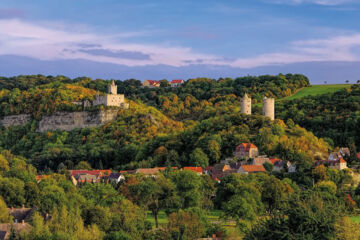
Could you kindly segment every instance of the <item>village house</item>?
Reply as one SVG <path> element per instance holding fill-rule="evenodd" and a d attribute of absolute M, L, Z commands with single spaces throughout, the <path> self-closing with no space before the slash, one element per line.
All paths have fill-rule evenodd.
<path fill-rule="evenodd" d="M 256 173 L 261 172 L 266 172 L 266 170 L 263 165 L 241 165 L 238 170 L 237 173 L 242 174 Z"/>
<path fill-rule="evenodd" d="M 174 87 L 172 88 L 176 87 L 180 87 L 184 82 L 184 80 L 180 79 L 176 79 L 178 80 L 172 80 L 171 83 L 171 87 Z"/>
<path fill-rule="evenodd" d="M 108 176 L 107 180 L 108 178 L 108 182 L 112 183 L 116 183 L 116 184 L 120 183 L 120 182 L 125 180 L 125 176 L 121 173 L 120 172 L 118 173 L 112 173 Z"/>
<path fill-rule="evenodd" d="M 234 153 L 234 157 L 237 158 L 253 158 L 259 156 L 259 151 L 257 147 L 253 144 L 249 143 L 241 143 L 241 144 L 237 146 L 235 151 Z"/>
<path fill-rule="evenodd" d="M 337 159 L 339 160 L 330 160 L 324 161 L 326 160 L 320 160 L 314 163 L 315 166 L 324 165 L 329 166 L 327 167 L 339 170 L 342 170 L 347 168 L 347 162 L 342 158 Z"/>
<path fill-rule="evenodd" d="M 198 175 L 202 175 L 203 174 L 203 170 L 202 167 L 184 167 L 183 170 L 186 170 L 194 172 L 198 174 Z"/>
<path fill-rule="evenodd" d="M 275 158 L 271 158 L 269 159 L 270 161 L 273 165 L 273 171 L 275 172 L 279 172 L 284 169 L 284 161 L 280 160 L 282 159 Z"/>
<path fill-rule="evenodd" d="M 26 208 L 24 205 L 20 208 L 12 208 L 14 207 L 8 208 L 9 213 L 13 218 L 14 223 L 20 223 L 24 221 L 26 222 L 30 221 L 36 209 L 34 208 Z"/>
<path fill-rule="evenodd" d="M 168 168 L 166 167 L 156 167 L 154 168 L 142 168 L 136 169 L 135 173 L 137 173 L 142 174 L 147 176 L 156 177 L 156 176 L 160 171 L 164 171 Z M 171 167 L 171 169 L 175 170 L 179 169 L 176 167 Z"/>
<path fill-rule="evenodd" d="M 251 165 L 262 165 L 267 162 L 267 163 L 271 163 L 270 159 L 266 156 L 257 156 L 259 157 L 254 157 L 252 161 Z"/>
<path fill-rule="evenodd" d="M 111 170 L 69 170 L 70 176 L 71 176 L 71 180 L 76 187 L 79 183 L 92 183 L 101 182 L 101 180 L 105 180 L 111 173 Z"/>
<path fill-rule="evenodd" d="M 22 234 L 26 234 L 30 232 L 32 228 L 29 224 L 25 222 L 20 222 L 22 223 L 13 223 L 9 224 L 9 223 L 0 224 L 0 240 L 8 240 L 10 236 L 11 232 L 12 228 L 17 236 L 21 236 Z"/>
<path fill-rule="evenodd" d="M 156 88 L 160 87 L 160 81 L 152 80 L 145 80 L 142 85 L 143 87 Z"/>

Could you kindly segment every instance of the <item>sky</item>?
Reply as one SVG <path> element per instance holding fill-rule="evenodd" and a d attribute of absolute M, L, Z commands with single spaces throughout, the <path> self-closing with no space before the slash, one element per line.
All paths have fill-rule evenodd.
<path fill-rule="evenodd" d="M 355 83 L 360 77 L 360 0 L 180 0 L 0 0 L 0 76 L 11 76 L 23 74 L 64 75 L 71 77 L 88 76 L 95 78 L 113 79 L 161 79 L 207 77 L 215 78 L 265 74 L 292 73 L 301 73 L 307 75 L 312 83 L 343 83 L 347 80 Z"/>

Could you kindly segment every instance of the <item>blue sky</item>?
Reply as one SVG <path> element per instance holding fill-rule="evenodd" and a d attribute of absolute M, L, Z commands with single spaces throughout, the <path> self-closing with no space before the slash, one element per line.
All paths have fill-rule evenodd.
<path fill-rule="evenodd" d="M 356 0 L 202 0 L 195 1 L 185 0 L 178 1 L 172 0 L 43 0 L 1 0 L 0 5 L 0 75 L 35 74 L 65 74 L 71 77 L 86 75 L 93 77 L 124 79 L 134 77 L 142 79 L 160 78 L 221 77 L 234 77 L 249 74 L 273 74 L 286 71 L 307 74 L 315 84 L 325 81 L 334 82 L 354 81 L 360 78 L 360 25 L 360 1 Z M 337 74 L 344 71 L 344 76 Z M 85 68 L 91 65 L 92 69 Z"/>

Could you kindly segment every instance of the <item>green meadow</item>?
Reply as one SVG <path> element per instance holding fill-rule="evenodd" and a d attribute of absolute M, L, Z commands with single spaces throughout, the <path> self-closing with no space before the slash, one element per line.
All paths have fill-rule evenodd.
<path fill-rule="evenodd" d="M 312 85 L 311 87 L 307 87 L 300 90 L 298 92 L 291 96 L 280 99 L 282 100 L 291 100 L 309 96 L 312 96 L 326 94 L 330 94 L 338 91 L 345 88 L 350 88 L 351 84 L 335 84 L 331 85 Z"/>

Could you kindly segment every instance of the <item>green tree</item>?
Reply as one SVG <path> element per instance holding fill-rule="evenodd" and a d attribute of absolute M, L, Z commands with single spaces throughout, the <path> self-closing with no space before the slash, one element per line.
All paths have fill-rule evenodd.
<path fill-rule="evenodd" d="M 199 148 L 196 148 L 190 155 L 190 164 L 194 166 L 199 166 L 204 168 L 208 166 L 209 164 L 209 159 L 207 155 Z"/>

